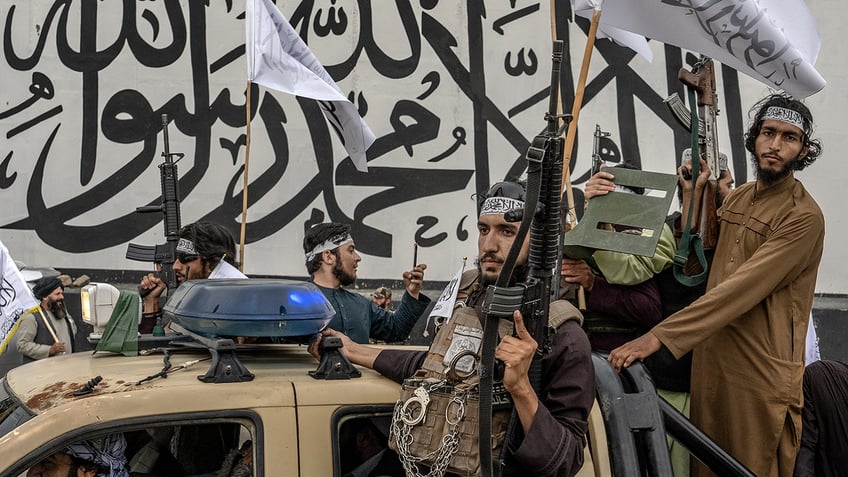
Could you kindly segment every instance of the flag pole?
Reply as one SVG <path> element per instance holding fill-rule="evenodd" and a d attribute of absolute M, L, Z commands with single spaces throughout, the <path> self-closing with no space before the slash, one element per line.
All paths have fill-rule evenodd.
<path fill-rule="evenodd" d="M 570 172 L 570 163 L 575 141 L 578 120 L 582 104 L 589 67 L 601 14 L 600 3 L 595 6 L 589 29 L 583 60 L 576 87 L 571 116 L 566 133 L 563 157 L 563 174 L 562 178 L 563 190 L 561 196 L 565 195 L 567 201 L 568 213 L 572 226 L 576 225 L 577 221 Z M 553 39 L 557 39 L 556 24 L 556 0 L 551 0 L 551 30 Z M 585 311 L 585 292 L 582 286 L 578 289 L 578 308 Z M 560 91 L 558 95 L 558 112 L 562 112 L 562 96 Z"/>
<path fill-rule="evenodd" d="M 44 324 L 53 338 L 55 343 L 59 343 L 60 341 L 57 335 L 49 321 L 46 317 L 41 306 L 37 307 Z"/>
<path fill-rule="evenodd" d="M 571 117 L 566 134 L 566 140 L 564 152 L 563 177 L 563 182 L 567 194 L 569 207 L 568 214 L 572 219 L 572 223 L 576 224 L 576 218 L 574 202 L 570 178 L 570 162 L 575 142 L 577 125 L 582 104 L 589 67 L 596 36 L 601 13 L 601 9 L 598 5 L 594 11 L 589 30 L 581 69 L 575 91 L 575 96 L 572 108 Z"/>
<path fill-rule="evenodd" d="M 239 252 L 239 271 L 244 272 L 244 268 L 245 258 L 244 251 L 246 231 L 246 219 L 248 203 L 248 177 L 249 161 L 251 138 L 251 90 L 252 82 L 248 79 L 246 90 L 246 103 L 245 107 L 246 113 L 246 133 L 245 156 L 243 179 L 243 193 L 242 216 L 240 229 Z"/>

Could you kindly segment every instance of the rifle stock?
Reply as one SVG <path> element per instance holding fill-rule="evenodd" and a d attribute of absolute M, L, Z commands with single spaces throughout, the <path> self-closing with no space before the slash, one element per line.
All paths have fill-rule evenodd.
<path fill-rule="evenodd" d="M 717 243 L 718 236 L 717 201 L 718 186 L 716 179 L 710 179 L 705 186 L 703 190 L 700 202 L 697 231 L 700 235 L 705 250 L 709 250 L 714 249 Z"/>

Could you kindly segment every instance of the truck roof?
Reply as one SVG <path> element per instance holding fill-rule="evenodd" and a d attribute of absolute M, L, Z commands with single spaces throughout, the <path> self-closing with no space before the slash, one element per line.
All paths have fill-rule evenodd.
<path fill-rule="evenodd" d="M 164 353 L 158 352 L 146 356 L 128 357 L 106 353 L 79 353 L 37 361 L 10 371 L 6 377 L 7 389 L 34 413 L 38 414 L 74 402 L 124 394 L 152 394 L 160 397 L 174 394 L 197 393 L 197 399 L 215 399 L 231 392 L 252 394 L 262 390 L 274 390 L 276 405 L 285 405 L 286 393 L 279 392 L 281 387 L 298 388 L 298 405 L 338 403 L 340 396 L 350 397 L 352 401 L 373 402 L 377 399 L 390 402 L 397 398 L 397 385 L 371 370 L 361 369 L 362 377 L 354 380 L 321 380 L 311 377 L 308 372 L 315 369 L 318 363 L 306 350 L 306 346 L 284 344 L 280 345 L 246 345 L 238 351 L 239 359 L 255 376 L 252 381 L 213 384 L 200 381 L 197 377 L 204 374 L 211 364 L 210 353 L 205 349 L 170 350 L 170 362 L 173 368 L 188 364 L 184 369 L 176 369 L 164 378 L 158 377 L 139 383 L 164 369 Z M 103 378 L 94 387 L 90 394 L 74 395 L 97 376 Z M 363 381 L 374 382 L 367 386 L 361 386 Z"/>
<path fill-rule="evenodd" d="M 199 380 L 211 367 L 210 352 L 205 348 L 170 349 L 171 373 L 140 382 L 164 369 L 164 354 L 160 352 L 144 356 L 130 357 L 106 353 L 80 353 L 40 360 L 11 370 L 0 383 L 4 388 L 0 394 L 8 394 L 35 417 L 7 423 L 0 441 L 0 469 L 8 469 L 17 463 L 31 465 L 38 449 L 59 444 L 82 433 L 126 431 L 171 423 L 208 421 L 243 418 L 245 423 L 277 422 L 287 415 L 294 427 L 282 430 L 288 451 L 331 447 L 329 416 L 339 408 L 373 408 L 377 406 L 390 410 L 399 396 L 399 385 L 369 369 L 357 368 L 362 377 L 351 379 L 315 379 L 308 373 L 318 368 L 318 361 L 307 352 L 306 346 L 293 344 L 240 345 L 237 350 L 239 362 L 255 377 L 241 382 L 210 383 Z M 300 472 L 307 476 L 325 472 L 328 462 L 300 460 Z M 264 456 L 269 465 L 283 465 L 282 461 L 293 457 L 277 451 Z M 102 378 L 87 395 L 74 395 L 97 376 Z"/>

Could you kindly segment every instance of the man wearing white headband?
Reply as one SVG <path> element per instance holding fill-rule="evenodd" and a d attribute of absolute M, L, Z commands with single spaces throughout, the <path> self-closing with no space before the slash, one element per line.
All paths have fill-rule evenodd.
<path fill-rule="evenodd" d="M 337 312 L 327 327 L 343 332 L 357 343 L 368 343 L 371 338 L 392 343 L 405 340 L 431 300 L 420 292 L 424 277 L 425 264 L 416 264 L 413 269 L 403 273 L 405 291 L 397 309 L 392 312 L 374 305 L 370 299 L 359 293 L 349 291 L 343 287 L 354 284 L 361 256 L 357 253 L 349 225 L 337 223 L 322 223 L 314 226 L 306 231 L 303 242 L 307 270 L 311 280 L 327 298 Z"/>
<path fill-rule="evenodd" d="M 517 414 L 516 429 L 509 444 L 510 456 L 505 475 L 573 476 L 582 467 L 588 415 L 594 399 L 594 376 L 589 342 L 581 327 L 582 317 L 577 309 L 565 300 L 551 302 L 549 323 L 555 331 L 550 338 L 550 351 L 543 355 L 540 399 L 535 393 L 528 377 L 528 370 L 539 343 L 527 332 L 521 312 L 513 313 L 514 325 L 506 320 L 501 320 L 501 340 L 496 349 L 495 357 L 504 363 L 503 386 L 509 394 Z M 479 202 L 478 235 L 478 268 L 466 271 L 461 278 L 452 315 L 447 322 L 438 327 L 429 351 L 385 350 L 357 344 L 335 330 L 325 330 L 322 336 L 339 336 L 344 344 L 342 351 L 353 363 L 371 368 L 398 382 L 413 376 L 440 382 L 449 374 L 447 366 L 458 366 L 457 353 L 477 352 L 476 359 L 480 359 L 480 343 L 483 332 L 479 311 L 488 285 L 495 283 L 516 237 L 520 223 L 507 221 L 504 214 L 512 213 L 520 219 L 525 203 L 525 186 L 520 182 L 505 181 L 493 185 Z M 525 239 L 510 280 L 511 285 L 526 280 L 530 235 Z M 502 444 L 507 420 L 511 410 L 502 408 L 494 413 L 492 438 Z M 474 423 L 475 435 L 461 435 L 457 448 L 477 447 L 478 439 Z M 471 461 L 474 456 L 434 452 L 459 461 Z M 447 435 L 429 437 L 433 443 L 451 442 Z M 317 341 L 309 350 L 316 355 L 319 348 Z M 446 462 L 448 474 L 456 471 Z M 477 373 L 471 372 L 470 383 L 476 379 Z M 435 451 L 430 446 L 420 453 Z M 404 425 L 396 420 L 393 425 Z M 431 409 L 439 404 L 431 403 Z"/>
<path fill-rule="evenodd" d="M 181 284 L 187 280 L 206 279 L 221 265 L 228 265 L 233 272 L 231 278 L 244 277 L 235 267 L 236 250 L 235 241 L 231 233 L 220 224 L 209 222 L 196 222 L 182 227 L 179 232 L 173 269 L 178 283 Z M 140 329 L 141 333 L 150 333 L 155 325 L 156 321 L 161 318 L 161 307 L 160 298 L 166 288 L 166 283 L 156 274 L 150 273 L 143 277 L 139 288 L 151 291 L 144 296 Z"/>
<path fill-rule="evenodd" d="M 824 238 L 824 217 L 817 203 L 793 174 L 814 163 L 821 153 L 821 142 L 812 138 L 812 114 L 802 102 L 777 93 L 760 101 L 752 109 L 754 119 L 744 138 L 757 178 L 732 191 L 718 211 L 719 235 L 705 294 L 692 304 L 669 317 L 646 334 L 612 351 L 608 359 L 617 369 L 649 356 L 665 345 L 678 359 L 693 349 L 691 419 L 702 430 L 759 477 L 792 476 L 801 435 L 802 382 L 806 336 Z M 693 468 L 695 476 L 712 475 L 700 463 Z M 697 180 L 706 180 L 709 170 Z"/>

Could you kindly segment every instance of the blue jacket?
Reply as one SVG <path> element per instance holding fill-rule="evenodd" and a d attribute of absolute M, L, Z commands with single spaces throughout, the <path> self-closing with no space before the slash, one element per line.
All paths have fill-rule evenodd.
<path fill-rule="evenodd" d="M 406 340 L 415 324 L 429 304 L 430 299 L 422 293 L 417 300 L 405 292 L 397 309 L 393 313 L 376 306 L 366 297 L 358 293 L 349 291 L 341 287 L 335 289 L 322 287 L 316 284 L 337 312 L 327 327 L 342 332 L 355 342 L 367 344 L 370 338 L 391 343 Z"/>

